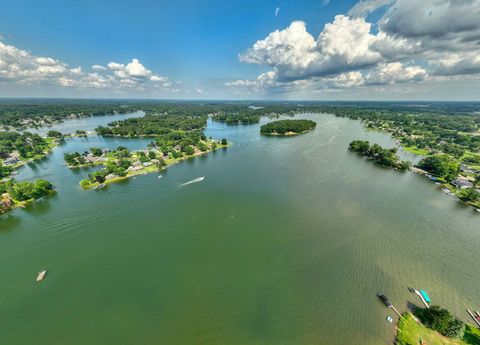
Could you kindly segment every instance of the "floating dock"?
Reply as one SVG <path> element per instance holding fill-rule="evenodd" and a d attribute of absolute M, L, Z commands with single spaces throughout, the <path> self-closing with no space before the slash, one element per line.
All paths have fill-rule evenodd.
<path fill-rule="evenodd" d="M 468 309 L 465 310 L 469 313 L 469 314 L 479 327 L 480 327 L 480 322 L 474 314 Z M 476 313 L 478 317 L 479 316 L 480 318 L 479 314 L 480 315 L 477 311 Z"/>

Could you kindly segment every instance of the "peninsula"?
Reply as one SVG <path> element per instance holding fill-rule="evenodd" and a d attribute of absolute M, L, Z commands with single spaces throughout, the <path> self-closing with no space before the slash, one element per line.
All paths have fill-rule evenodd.
<path fill-rule="evenodd" d="M 103 136 L 134 137 L 150 137 L 154 140 L 144 150 L 131 151 L 120 145 L 116 150 L 110 151 L 105 149 L 93 148 L 82 154 L 77 152 L 65 154 L 65 160 L 70 168 L 98 165 L 104 165 L 103 169 L 89 174 L 88 178 L 81 181 L 80 185 L 84 188 L 96 188 L 103 185 L 123 180 L 133 176 L 160 171 L 171 165 L 187 159 L 202 155 L 220 148 L 225 148 L 229 145 L 226 139 L 218 140 L 205 137 L 203 130 L 206 126 L 207 116 L 203 115 L 167 114 L 160 114 L 153 110 L 143 117 L 111 122 L 107 127 L 101 126 L 96 129 L 97 134 Z"/>
<path fill-rule="evenodd" d="M 1 197 L 0 202 L 0 214 L 2 214 L 18 207 L 24 207 L 34 201 L 50 194 L 54 191 L 53 185 L 49 182 L 43 179 L 38 179 L 33 182 L 23 181 L 25 182 L 18 182 L 12 179 L 4 182 L 0 182 L 0 193 Z"/>

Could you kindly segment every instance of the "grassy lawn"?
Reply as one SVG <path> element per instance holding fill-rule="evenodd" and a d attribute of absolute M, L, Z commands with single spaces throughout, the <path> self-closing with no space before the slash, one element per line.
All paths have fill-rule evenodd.
<path fill-rule="evenodd" d="M 403 147 L 405 151 L 418 155 L 422 155 L 426 156 L 430 154 L 429 150 L 418 148 L 415 146 L 405 146 Z"/>
<path fill-rule="evenodd" d="M 464 338 L 462 339 L 451 339 L 446 337 L 435 331 L 430 329 L 415 321 L 413 317 L 410 313 L 406 313 L 398 323 L 397 340 L 397 344 L 402 345 L 414 345 L 421 344 L 420 339 L 427 345 L 480 345 L 480 330 L 469 325 L 467 325 Z"/>

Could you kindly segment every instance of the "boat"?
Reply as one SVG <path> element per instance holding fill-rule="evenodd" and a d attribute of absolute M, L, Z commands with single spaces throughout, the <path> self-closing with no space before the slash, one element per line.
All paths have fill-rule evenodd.
<path fill-rule="evenodd" d="M 41 270 L 43 271 L 40 271 L 36 279 L 37 283 L 38 282 L 42 281 L 45 277 L 47 272 L 46 270 Z"/>
<path fill-rule="evenodd" d="M 427 293 L 425 293 L 427 292 L 423 290 L 419 290 L 420 292 L 420 293 L 424 299 L 427 303 L 431 303 L 431 301 Z"/>
<path fill-rule="evenodd" d="M 389 300 L 386 296 L 381 293 L 377 293 L 377 296 L 380 300 L 386 307 L 391 308 L 392 306 L 391 302 Z"/>
<path fill-rule="evenodd" d="M 390 323 L 394 322 L 393 321 L 393 318 L 391 316 L 387 316 L 386 320 Z"/>

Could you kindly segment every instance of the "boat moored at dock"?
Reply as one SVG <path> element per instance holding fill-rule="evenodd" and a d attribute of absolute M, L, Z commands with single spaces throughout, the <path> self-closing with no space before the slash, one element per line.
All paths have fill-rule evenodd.
<path fill-rule="evenodd" d="M 377 293 L 377 296 L 380 300 L 386 307 L 391 308 L 392 306 L 391 302 L 389 300 L 385 295 L 381 293 Z"/>

